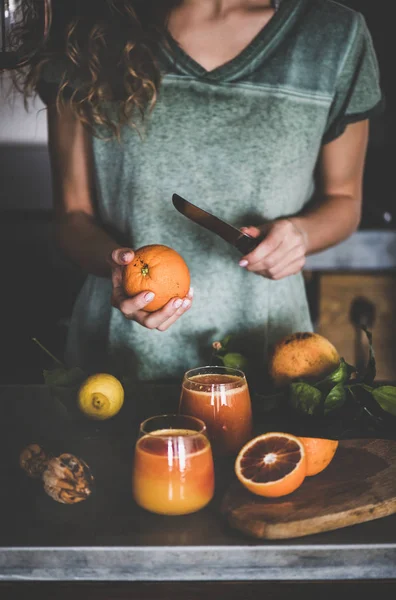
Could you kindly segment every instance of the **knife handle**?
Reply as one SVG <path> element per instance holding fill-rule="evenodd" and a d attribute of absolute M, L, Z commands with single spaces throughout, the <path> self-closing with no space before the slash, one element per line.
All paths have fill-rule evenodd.
<path fill-rule="evenodd" d="M 242 254 L 247 254 L 254 250 L 259 244 L 263 239 L 262 235 L 257 238 L 254 238 L 245 234 L 241 233 L 241 235 L 236 242 L 236 246 Z"/>

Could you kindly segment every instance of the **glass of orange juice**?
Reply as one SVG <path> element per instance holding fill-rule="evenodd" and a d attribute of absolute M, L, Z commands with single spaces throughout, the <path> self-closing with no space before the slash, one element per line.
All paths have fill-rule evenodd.
<path fill-rule="evenodd" d="M 250 394 L 245 374 L 241 370 L 219 366 L 206 366 L 187 371 L 183 378 L 179 409 L 180 413 L 197 417 L 205 422 L 214 453 L 218 455 L 235 455 L 252 436 L 252 414 Z"/>
<path fill-rule="evenodd" d="M 214 467 L 211 447 L 204 422 L 191 416 L 177 415 L 163 415 L 150 418 L 141 423 L 135 450 L 133 473 L 133 496 L 138 505 L 151 512 L 168 515 L 180 515 L 198 511 L 210 502 L 214 493 Z"/>

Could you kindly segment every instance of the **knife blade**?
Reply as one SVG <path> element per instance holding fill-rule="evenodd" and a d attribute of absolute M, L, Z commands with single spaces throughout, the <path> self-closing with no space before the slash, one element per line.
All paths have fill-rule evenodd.
<path fill-rule="evenodd" d="M 262 241 L 262 237 L 258 238 L 253 238 L 245 234 L 235 227 L 206 211 L 193 204 L 174 192 L 172 199 L 173 204 L 179 212 L 197 224 L 216 234 L 239 250 L 242 254 L 246 254 L 250 252 Z"/>

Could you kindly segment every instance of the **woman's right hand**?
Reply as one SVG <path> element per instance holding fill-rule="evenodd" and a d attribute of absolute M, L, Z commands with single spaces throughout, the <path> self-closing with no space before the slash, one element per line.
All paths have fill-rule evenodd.
<path fill-rule="evenodd" d="M 160 331 L 165 331 L 191 307 L 193 295 L 192 287 L 185 298 L 172 298 L 163 308 L 153 312 L 146 312 L 145 307 L 154 299 L 154 294 L 149 291 L 140 293 L 133 297 L 129 297 L 125 294 L 122 280 L 123 268 L 133 260 L 134 256 L 133 250 L 129 248 L 118 248 L 112 252 L 110 259 L 110 263 L 112 271 L 112 291 L 111 304 L 121 312 L 125 318 L 132 320 L 149 329 L 156 329 Z"/>

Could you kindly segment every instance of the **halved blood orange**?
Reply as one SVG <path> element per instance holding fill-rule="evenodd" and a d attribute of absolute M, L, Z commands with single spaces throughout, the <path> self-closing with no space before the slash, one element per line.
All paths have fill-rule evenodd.
<path fill-rule="evenodd" d="M 279 432 L 270 432 L 258 436 L 251 440 L 240 450 L 235 463 L 235 472 L 240 482 L 251 492 L 258 495 L 268 497 L 279 497 L 292 493 L 302 484 L 306 475 L 306 456 L 304 446 L 300 439 L 291 434 Z"/>

